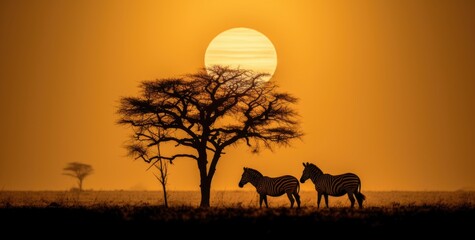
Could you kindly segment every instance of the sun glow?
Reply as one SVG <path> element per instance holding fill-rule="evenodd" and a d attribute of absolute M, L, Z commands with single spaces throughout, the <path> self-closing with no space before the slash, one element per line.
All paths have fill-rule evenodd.
<path fill-rule="evenodd" d="M 238 68 L 250 69 L 256 72 L 260 72 L 269 73 L 270 75 L 266 80 L 270 79 L 274 73 L 277 65 L 277 55 L 273 44 L 265 35 L 255 30 L 247 28 L 234 28 L 225 31 L 216 36 L 209 44 L 205 54 L 205 66 L 207 67 L 218 64 Z"/>

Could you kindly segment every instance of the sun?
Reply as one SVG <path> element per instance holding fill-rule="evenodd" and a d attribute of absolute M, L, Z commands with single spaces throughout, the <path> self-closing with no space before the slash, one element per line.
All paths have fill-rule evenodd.
<path fill-rule="evenodd" d="M 277 54 L 274 46 L 270 40 L 263 34 L 253 29 L 240 27 L 241 28 L 233 28 L 220 33 L 208 45 L 205 55 L 205 66 L 209 67 L 213 65 L 221 65 L 244 69 L 249 69 L 258 72 L 263 72 L 271 75 L 264 80 L 269 80 L 274 73 L 277 65 Z"/>

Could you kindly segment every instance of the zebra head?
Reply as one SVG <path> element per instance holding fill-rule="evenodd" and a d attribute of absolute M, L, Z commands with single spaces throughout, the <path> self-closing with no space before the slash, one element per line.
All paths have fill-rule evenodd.
<path fill-rule="evenodd" d="M 239 182 L 238 186 L 241 188 L 250 181 L 250 175 L 248 170 L 249 168 L 244 167 L 243 169 L 244 171 L 242 175 L 241 180 Z"/>
<path fill-rule="evenodd" d="M 303 163 L 304 169 L 301 177 L 300 180 L 301 183 L 306 183 L 304 182 L 310 178 L 310 168 L 308 168 L 309 164 L 308 161 L 307 163 Z"/>
<path fill-rule="evenodd" d="M 241 179 L 238 185 L 242 188 L 243 186 L 249 182 L 251 182 L 251 184 L 255 184 L 255 181 L 258 181 L 259 178 L 260 180 L 263 176 L 260 172 L 254 169 L 250 168 L 244 167 L 244 171 L 242 175 Z"/>
<path fill-rule="evenodd" d="M 310 178 L 314 179 L 313 178 L 323 174 L 323 173 L 320 168 L 319 168 L 314 164 L 310 163 L 306 162 L 308 163 L 303 163 L 304 169 L 302 175 L 300 179 L 300 182 L 303 183 Z"/>

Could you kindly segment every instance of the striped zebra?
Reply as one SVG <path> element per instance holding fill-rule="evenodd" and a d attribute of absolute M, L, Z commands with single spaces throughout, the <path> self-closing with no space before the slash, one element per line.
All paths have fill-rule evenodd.
<path fill-rule="evenodd" d="M 257 191 L 260 196 L 260 200 L 259 204 L 261 208 L 263 201 L 268 209 L 267 195 L 274 197 L 281 196 L 286 193 L 290 201 L 291 207 L 292 208 L 296 200 L 298 208 L 300 208 L 300 198 L 299 193 L 300 185 L 298 179 L 295 177 L 290 175 L 286 175 L 278 177 L 269 177 L 265 176 L 255 169 L 244 167 L 244 171 L 242 175 L 241 179 L 238 185 L 241 188 L 249 182 L 255 187 Z"/>
<path fill-rule="evenodd" d="M 347 173 L 336 175 L 324 174 L 320 168 L 313 164 L 306 162 L 308 163 L 303 163 L 304 169 L 301 177 L 299 182 L 304 183 L 309 177 L 314 184 L 317 192 L 317 207 L 319 208 L 322 195 L 324 196 L 325 200 L 326 207 L 328 208 L 328 196 L 333 196 L 338 197 L 347 194 L 349 199 L 351 203 L 351 208 L 353 208 L 355 201 L 355 196 L 358 203 L 359 208 L 363 208 L 363 202 L 366 197 L 361 192 L 361 183 L 360 179 L 356 174 L 352 173 Z"/>

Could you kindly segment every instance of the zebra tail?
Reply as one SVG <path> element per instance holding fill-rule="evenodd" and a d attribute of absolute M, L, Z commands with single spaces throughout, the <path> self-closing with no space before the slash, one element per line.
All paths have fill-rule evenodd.
<path fill-rule="evenodd" d="M 356 193 L 362 200 L 366 200 L 366 196 L 360 192 Z"/>
<path fill-rule="evenodd" d="M 363 200 L 367 199 L 366 198 L 366 196 L 365 195 L 361 193 L 361 182 L 359 185 L 359 189 L 357 193 L 355 194 L 359 195 L 359 197 Z"/>

